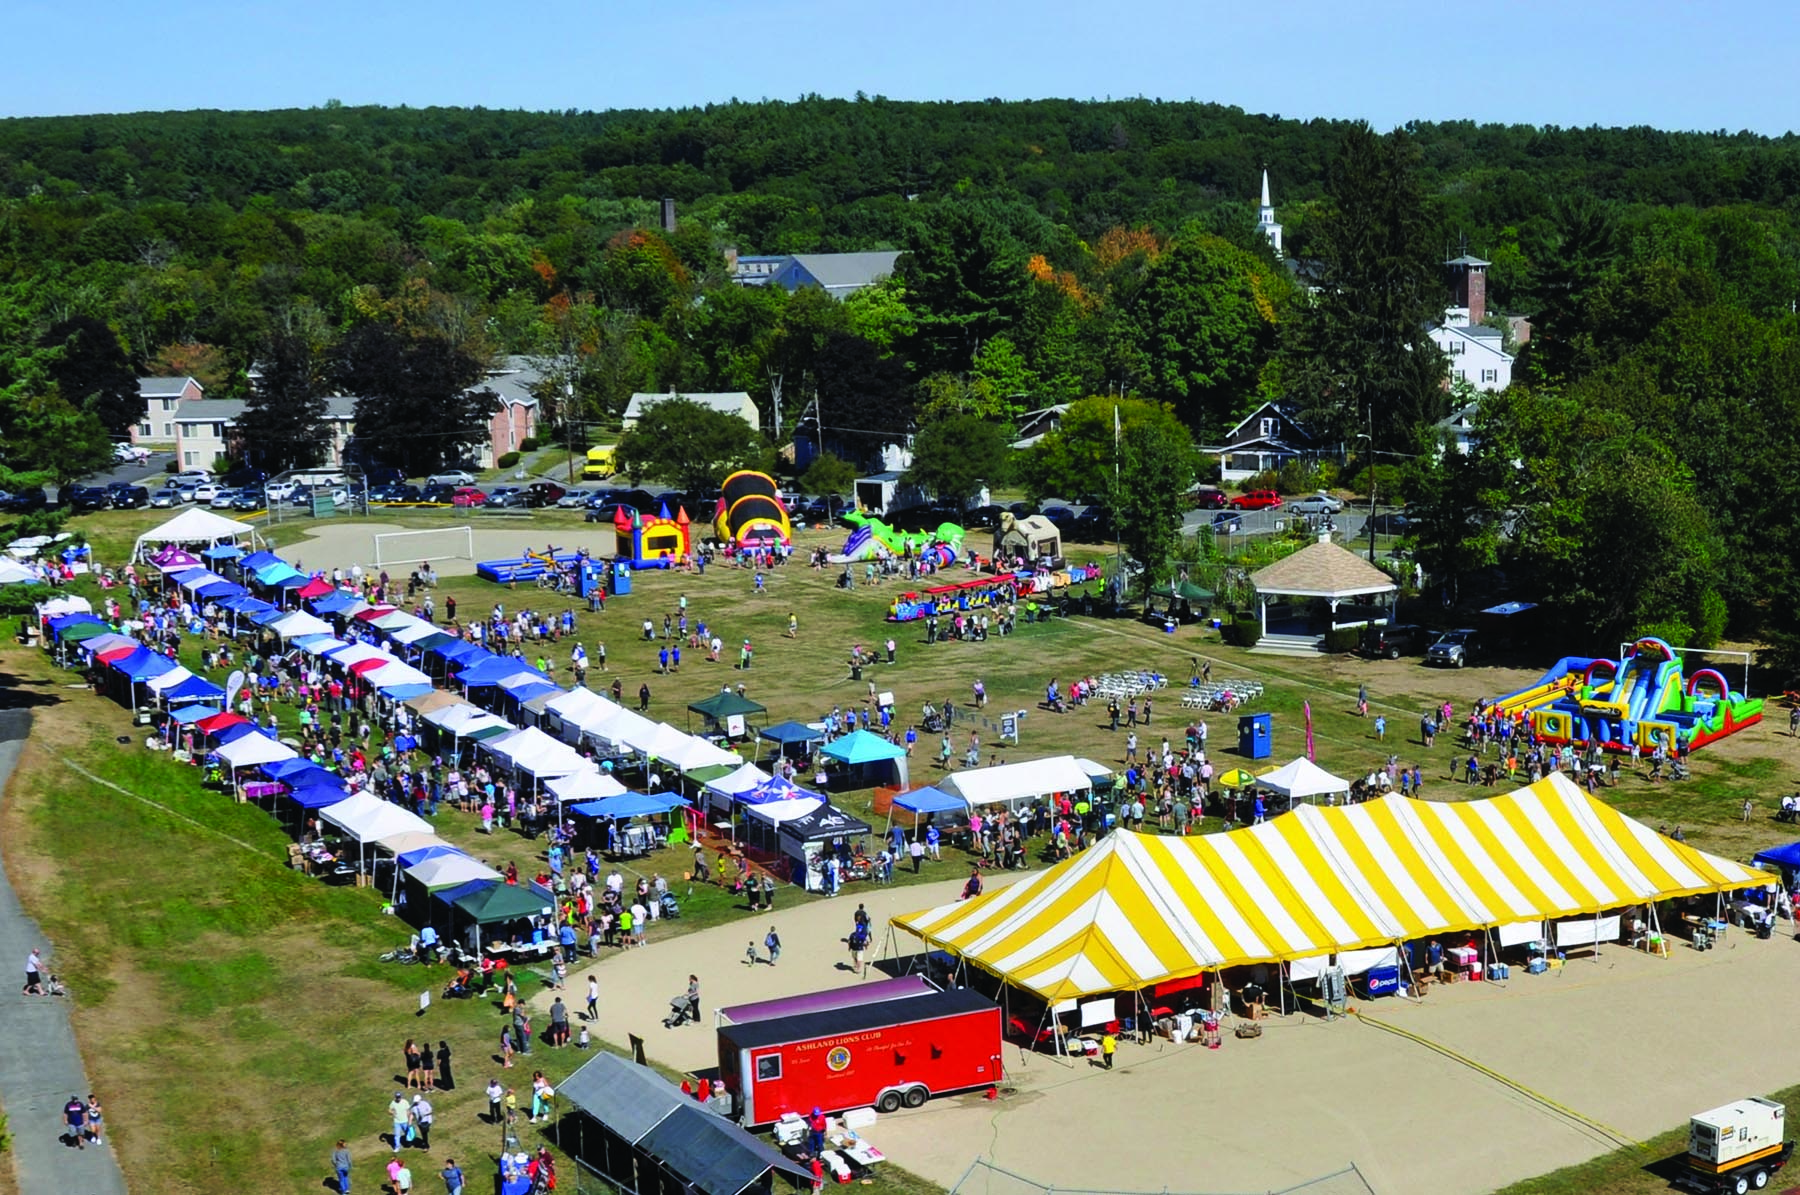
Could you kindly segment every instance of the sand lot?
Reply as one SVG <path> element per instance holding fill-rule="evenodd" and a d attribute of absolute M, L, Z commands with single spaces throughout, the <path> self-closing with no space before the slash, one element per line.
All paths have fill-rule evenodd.
<path fill-rule="evenodd" d="M 476 561 L 517 557 L 525 550 L 540 551 L 553 544 L 558 551 L 586 548 L 592 556 L 610 558 L 615 551 L 615 535 L 609 524 L 590 524 L 579 528 L 532 528 L 527 522 L 513 527 L 500 528 L 476 526 L 473 531 L 474 560 L 450 559 L 435 561 L 436 571 L 445 576 L 473 575 Z M 386 523 L 324 521 L 309 531 L 306 539 L 281 551 L 284 557 L 301 569 L 359 562 L 369 569 L 374 561 L 374 535 L 421 529 Z M 389 540 L 384 548 L 384 559 L 453 550 L 453 535 L 423 535 L 410 540 Z M 406 569 L 399 569 L 403 581 Z"/>
<path fill-rule="evenodd" d="M 976 1156 L 1044 1182 L 1103 1190 L 1244 1191 L 1280 1187 L 1355 1163 L 1383 1195 L 1420 1191 L 1480 1192 L 1611 1150 L 1617 1143 L 1454 1058 L 1355 1018 L 1326 1023 L 1298 1015 L 1273 1019 L 1261 1040 L 1227 1040 L 1216 1053 L 1193 1045 L 1121 1045 L 1115 1072 L 1007 1048 L 1010 1094 L 994 1104 L 973 1096 L 934 1100 L 923 1109 L 883 1117 L 870 1136 L 900 1164 L 949 1187 Z M 1362 1006 L 1372 1018 L 1420 1036 L 1635 1140 L 1679 1124 L 1693 1111 L 1794 1081 L 1796 1068 L 1783 1043 L 1789 1014 L 1782 994 L 1800 981 L 1800 946 L 1785 935 L 1761 942 L 1734 930 L 1720 947 L 1702 955 L 1679 943 L 1668 961 L 1610 945 L 1595 959 L 1573 959 L 1558 973 L 1434 989 L 1423 1003 L 1388 999 Z M 713 1008 L 852 983 L 843 942 L 857 902 L 848 899 L 786 909 L 661 943 L 601 961 L 601 1035 L 616 1042 L 639 1033 L 653 1059 L 683 1070 L 714 1065 Z M 874 920 L 956 897 L 958 881 L 863 896 Z M 660 1019 L 691 971 L 701 976 L 706 1027 L 661 1028 Z M 772 921 L 785 946 L 779 967 L 743 963 L 745 942 L 762 939 Z M 581 1008 L 586 970 L 571 976 L 569 1004 Z"/>

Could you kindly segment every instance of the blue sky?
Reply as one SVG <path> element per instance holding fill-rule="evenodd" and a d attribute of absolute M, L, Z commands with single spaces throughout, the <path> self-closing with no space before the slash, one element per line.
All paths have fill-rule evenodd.
<path fill-rule="evenodd" d="M 1493 0 L 1471 3 L 1160 0 L 911 0 L 883 5 L 860 0 L 612 0 L 560 6 L 405 0 L 175 0 L 9 1 L 4 26 L 12 51 L 0 80 L 0 116 L 158 109 L 309 107 L 334 98 L 349 104 L 469 105 L 537 109 L 681 106 L 709 101 L 866 93 L 903 99 L 1143 96 L 1216 101 L 1287 116 L 1358 117 L 1384 129 L 1417 118 L 1787 132 L 1796 122 L 1800 6 L 1756 0 L 1721 5 L 1673 0 Z"/>

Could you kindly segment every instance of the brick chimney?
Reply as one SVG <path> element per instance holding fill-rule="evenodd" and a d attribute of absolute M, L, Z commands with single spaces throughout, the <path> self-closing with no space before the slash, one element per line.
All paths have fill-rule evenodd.
<path fill-rule="evenodd" d="M 1445 262 L 1452 292 L 1451 306 L 1468 310 L 1468 323 L 1478 326 L 1486 317 L 1486 269 L 1491 263 L 1473 256 L 1465 251 L 1459 256 Z"/>

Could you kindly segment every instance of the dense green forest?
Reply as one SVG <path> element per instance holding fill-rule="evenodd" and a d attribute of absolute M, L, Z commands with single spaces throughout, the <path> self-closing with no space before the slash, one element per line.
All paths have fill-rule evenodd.
<path fill-rule="evenodd" d="M 327 107 L 266 113 L 193 112 L 0 121 L 0 486 L 13 476 L 75 475 L 133 420 L 129 373 L 193 373 L 215 394 L 251 397 L 279 458 L 305 458 L 305 412 L 332 388 L 406 410 L 424 409 L 499 353 L 531 354 L 546 362 L 551 419 L 605 419 L 635 390 L 751 390 L 775 438 L 811 410 L 858 452 L 954 417 L 1003 422 L 1028 408 L 1100 393 L 1160 401 L 1203 443 L 1264 398 L 1293 400 L 1328 444 L 1368 427 L 1426 521 L 1419 552 L 1438 579 L 1507 579 L 1566 610 L 1583 635 L 1647 629 L 1702 643 L 1733 632 L 1790 647 L 1800 601 L 1787 569 L 1800 525 L 1790 468 L 1800 416 L 1800 140 L 1741 134 L 1420 123 L 1381 137 L 1348 122 L 1281 120 L 1214 105 L 1140 100 L 928 103 L 810 98 L 679 110 L 551 113 Z M 1479 450 L 1466 457 L 1434 450 L 1432 425 L 1456 403 L 1423 328 L 1448 300 L 1439 263 L 1464 248 L 1489 260 L 1490 309 L 1532 317 L 1512 390 L 1481 402 Z M 730 285 L 725 248 L 745 254 L 902 249 L 895 277 L 845 300 Z M 1255 197 L 1266 167 L 1291 257 L 1306 263 L 1302 286 L 1255 231 Z M 656 203 L 676 199 L 679 226 L 660 231 Z M 398 454 L 419 465 L 439 451 L 436 441 Z M 258 387 L 252 362 L 279 364 Z"/>

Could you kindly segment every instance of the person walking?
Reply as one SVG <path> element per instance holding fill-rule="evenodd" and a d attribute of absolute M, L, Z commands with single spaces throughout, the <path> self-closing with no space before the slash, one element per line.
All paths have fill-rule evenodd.
<path fill-rule="evenodd" d="M 434 1119 L 434 1109 L 423 1094 L 415 1093 L 412 1098 L 410 1117 L 415 1136 L 415 1143 L 420 1150 L 430 1151 L 430 1135 Z"/>
<path fill-rule="evenodd" d="M 447 1158 L 445 1168 L 439 1173 L 445 1184 L 446 1195 L 464 1195 L 465 1185 L 465 1178 L 462 1170 L 458 1167 L 454 1158 Z"/>
<path fill-rule="evenodd" d="M 1101 1047 L 1104 1069 L 1109 1070 L 1113 1069 L 1115 1055 L 1117 1047 L 1117 1040 L 1113 1033 L 1109 1031 L 1103 1034 L 1101 1041 Z"/>
<path fill-rule="evenodd" d="M 400 1161 L 399 1168 L 392 1173 L 392 1183 L 394 1195 L 411 1195 L 413 1188 L 413 1175 L 409 1168 L 404 1161 Z"/>
<path fill-rule="evenodd" d="M 1368 693 L 1366 684 L 1359 684 L 1357 703 L 1357 710 L 1358 716 L 1366 717 L 1368 709 Z"/>
<path fill-rule="evenodd" d="M 1377 715 L 1374 722 L 1375 737 L 1380 741 L 1385 741 L 1386 722 L 1384 715 Z"/>
<path fill-rule="evenodd" d="M 77 1095 L 72 1095 L 70 1100 L 64 1107 L 64 1118 L 69 1134 L 77 1148 L 85 1150 L 86 1142 L 85 1130 L 86 1118 L 86 1104 Z"/>
<path fill-rule="evenodd" d="M 34 946 L 28 955 L 25 965 L 25 981 L 22 992 L 27 995 L 42 995 L 44 991 L 42 981 L 42 948 Z"/>
<path fill-rule="evenodd" d="M 504 1098 L 505 1090 L 497 1079 L 491 1079 L 485 1090 L 488 1103 L 488 1124 L 493 1125 L 499 1124 L 502 1116 L 502 1102 Z"/>
<path fill-rule="evenodd" d="M 768 952 L 770 965 L 774 967 L 778 962 L 781 950 L 781 942 L 775 926 L 771 925 L 766 936 L 764 945 Z"/>
<path fill-rule="evenodd" d="M 351 1188 L 351 1172 L 352 1160 L 347 1145 L 347 1140 L 339 1138 L 331 1157 L 332 1165 L 336 1175 L 336 1189 L 340 1195 L 349 1195 Z"/>
<path fill-rule="evenodd" d="M 908 843 L 908 852 L 911 859 L 915 875 L 921 872 L 926 850 L 924 843 L 915 837 Z"/>
<path fill-rule="evenodd" d="M 587 1021 L 592 1022 L 597 1020 L 597 1006 L 599 991 L 597 976 L 590 973 L 587 980 L 586 1017 Z"/>
<path fill-rule="evenodd" d="M 1753 799 L 1747 798 L 1743 801 L 1742 808 L 1742 820 L 1746 823 L 1751 821 L 1753 806 Z"/>
<path fill-rule="evenodd" d="M 396 1091 L 388 1107 L 391 1124 L 393 1149 L 397 1152 L 405 1147 L 411 1116 L 411 1109 L 404 1092 Z"/>

